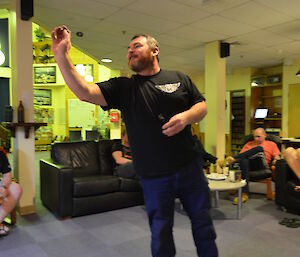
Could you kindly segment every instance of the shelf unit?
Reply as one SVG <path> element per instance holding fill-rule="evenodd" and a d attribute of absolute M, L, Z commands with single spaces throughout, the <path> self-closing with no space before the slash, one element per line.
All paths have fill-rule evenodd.
<path fill-rule="evenodd" d="M 281 74 L 277 75 L 267 76 L 261 78 L 262 83 L 261 83 L 256 86 L 252 85 L 251 90 L 251 103 L 250 110 L 253 115 L 251 119 L 251 129 L 254 129 L 258 127 L 264 127 L 268 133 L 272 133 L 279 134 L 281 127 L 282 100 L 282 93 Z M 268 108 L 268 115 L 266 118 L 258 120 L 254 119 L 254 113 L 257 108 Z M 253 82 L 256 79 L 252 79 Z"/>
<path fill-rule="evenodd" d="M 231 125 L 231 155 L 235 155 L 239 153 L 241 149 L 241 139 L 244 137 L 245 133 L 245 92 L 246 91 L 243 90 L 239 91 L 232 91 L 231 94 L 231 118 L 232 116 Z"/>

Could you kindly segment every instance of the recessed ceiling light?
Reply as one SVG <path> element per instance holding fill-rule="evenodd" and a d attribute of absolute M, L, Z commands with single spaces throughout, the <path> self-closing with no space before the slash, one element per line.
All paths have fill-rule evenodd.
<path fill-rule="evenodd" d="M 109 58 L 103 58 L 102 57 L 101 62 L 107 63 L 111 63 L 113 61 Z"/>
<path fill-rule="evenodd" d="M 79 37 L 83 37 L 83 32 L 78 31 L 77 33 L 76 31 L 76 35 Z"/>

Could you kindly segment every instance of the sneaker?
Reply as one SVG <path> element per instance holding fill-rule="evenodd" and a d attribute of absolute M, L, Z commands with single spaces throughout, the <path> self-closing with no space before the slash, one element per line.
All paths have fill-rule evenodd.
<path fill-rule="evenodd" d="M 248 199 L 248 194 L 246 193 L 242 193 L 242 203 L 245 203 Z M 235 197 L 233 201 L 233 204 L 236 205 L 238 204 L 238 197 Z"/>

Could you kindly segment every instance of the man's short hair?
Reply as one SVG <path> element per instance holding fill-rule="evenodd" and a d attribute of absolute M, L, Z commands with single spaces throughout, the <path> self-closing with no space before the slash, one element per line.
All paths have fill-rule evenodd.
<path fill-rule="evenodd" d="M 139 37 L 145 37 L 147 41 L 147 43 L 152 51 L 153 50 L 156 48 L 159 48 L 159 45 L 157 40 L 153 37 L 147 34 L 139 33 L 141 34 L 135 34 L 131 39 L 131 41 Z M 158 63 L 159 61 L 159 57 L 157 54 L 156 58 L 157 56 Z"/>

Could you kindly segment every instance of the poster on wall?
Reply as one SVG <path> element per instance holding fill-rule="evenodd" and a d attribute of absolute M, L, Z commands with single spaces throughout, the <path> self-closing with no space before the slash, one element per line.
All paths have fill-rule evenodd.
<path fill-rule="evenodd" d="M 55 84 L 56 82 L 56 66 L 35 66 L 34 69 L 34 84 Z"/>
<path fill-rule="evenodd" d="M 34 104 L 36 105 L 40 105 L 51 106 L 52 104 L 52 102 L 51 89 L 34 89 Z"/>
<path fill-rule="evenodd" d="M 81 101 L 78 99 L 68 99 L 68 123 L 69 127 L 91 127 L 95 125 L 95 106 L 96 105 Z"/>

